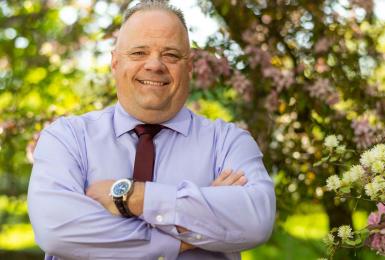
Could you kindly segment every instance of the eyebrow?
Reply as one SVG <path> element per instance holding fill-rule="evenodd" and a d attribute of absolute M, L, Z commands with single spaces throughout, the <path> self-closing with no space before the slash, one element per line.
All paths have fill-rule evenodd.
<path fill-rule="evenodd" d="M 170 46 L 162 48 L 162 51 L 168 51 L 172 50 L 177 51 L 181 53 L 183 52 L 182 50 L 176 47 Z M 136 46 L 129 48 L 132 49 L 148 49 L 151 47 L 144 45 L 139 45 L 141 46 Z"/>

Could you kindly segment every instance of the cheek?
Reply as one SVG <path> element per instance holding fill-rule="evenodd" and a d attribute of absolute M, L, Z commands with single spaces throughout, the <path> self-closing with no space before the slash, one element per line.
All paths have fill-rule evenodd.
<path fill-rule="evenodd" d="M 180 85 L 183 85 L 188 84 L 189 79 L 190 79 L 188 70 L 186 68 L 182 67 L 180 68 L 175 68 L 171 70 L 170 71 L 171 76 L 172 74 L 173 79 L 176 84 L 176 87 L 184 87 Z"/>

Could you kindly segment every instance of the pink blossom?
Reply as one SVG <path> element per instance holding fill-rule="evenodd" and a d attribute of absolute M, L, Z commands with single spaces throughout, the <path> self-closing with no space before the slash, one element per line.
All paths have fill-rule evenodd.
<path fill-rule="evenodd" d="M 264 51 L 260 48 L 256 47 L 252 45 L 247 45 L 244 50 L 249 60 L 250 67 L 253 69 L 257 67 L 259 64 L 262 68 L 267 67 L 271 67 L 271 56 L 268 52 Z"/>
<path fill-rule="evenodd" d="M 385 221 L 383 221 L 385 216 L 385 205 L 382 203 L 378 203 L 377 206 L 377 211 L 370 214 L 368 218 L 369 229 L 371 229 L 373 233 L 370 235 L 366 242 L 367 245 L 372 249 L 376 251 L 380 254 L 385 255 L 385 243 L 384 228 L 380 229 L 380 232 L 375 230 L 379 228 L 378 225 L 384 224 Z"/>
<path fill-rule="evenodd" d="M 375 226 L 381 224 L 383 224 L 384 221 L 381 221 L 385 215 L 385 205 L 382 203 L 378 203 L 377 206 L 377 211 L 371 213 L 368 218 L 368 225 L 371 226 Z"/>
<path fill-rule="evenodd" d="M 385 205 L 382 203 L 378 203 L 377 206 L 378 211 L 374 212 L 371 213 L 368 218 L 368 224 L 371 225 L 376 225 L 381 224 L 381 220 L 383 215 L 385 216 Z"/>
<path fill-rule="evenodd" d="M 317 54 L 326 52 L 329 48 L 331 43 L 330 44 L 330 40 L 324 37 L 324 38 L 319 39 L 316 43 L 314 47 L 314 49 Z"/>
<path fill-rule="evenodd" d="M 291 85 L 295 83 L 294 74 L 292 71 L 282 71 L 276 67 L 270 66 L 271 67 L 266 67 L 262 69 L 262 73 L 264 77 L 272 79 L 278 92 L 280 92 L 284 89 L 288 89 Z"/>
<path fill-rule="evenodd" d="M 385 255 L 385 236 L 379 233 L 374 233 L 370 235 L 366 242 L 366 245 L 370 247 L 371 249 L 375 251 L 379 254 L 381 255 Z"/>
<path fill-rule="evenodd" d="M 242 39 L 249 44 L 253 45 L 255 46 L 260 45 L 266 40 L 266 36 L 269 30 L 268 29 L 265 25 L 260 24 L 256 23 L 253 23 L 251 27 L 242 33 Z M 266 23 L 267 21 L 268 17 L 267 19 L 266 17 Z"/>
<path fill-rule="evenodd" d="M 193 69 L 194 77 L 196 81 L 196 87 L 205 89 L 210 87 L 214 85 L 218 78 L 222 77 L 229 77 L 231 70 L 228 60 L 224 57 L 219 58 L 212 54 L 206 51 L 202 50 L 197 50 L 193 50 Z"/>
<path fill-rule="evenodd" d="M 327 79 L 322 78 L 318 79 L 311 85 L 306 86 L 307 91 L 308 90 L 311 97 L 320 99 L 320 100 L 324 101 L 329 105 L 333 105 L 337 103 L 340 99 L 338 92 L 335 91 L 330 82 L 328 79 Z"/>
<path fill-rule="evenodd" d="M 232 77 L 228 82 L 228 84 L 232 85 L 235 90 L 240 94 L 245 101 L 250 102 L 252 99 L 252 93 L 253 91 L 252 84 L 248 78 L 245 75 L 238 71 L 235 71 Z"/>
<path fill-rule="evenodd" d="M 265 108 L 270 112 L 275 112 L 278 108 L 279 104 L 279 100 L 277 91 L 273 89 L 267 97 L 265 103 Z"/>
<path fill-rule="evenodd" d="M 353 127 L 355 137 L 353 139 L 359 149 L 365 149 L 371 146 L 375 141 L 376 129 L 370 125 L 368 119 L 361 119 L 357 120 L 353 120 L 351 124 L 352 129 Z"/>

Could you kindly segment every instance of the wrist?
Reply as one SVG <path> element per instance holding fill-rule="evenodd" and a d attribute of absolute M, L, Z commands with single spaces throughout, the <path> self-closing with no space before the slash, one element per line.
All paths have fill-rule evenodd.
<path fill-rule="evenodd" d="M 127 207 L 129 208 L 130 212 L 134 214 L 135 216 L 139 216 L 143 214 L 144 196 L 145 187 L 145 183 L 143 182 L 134 182 L 133 187 L 133 191 L 131 195 L 128 199 L 127 202 Z"/>

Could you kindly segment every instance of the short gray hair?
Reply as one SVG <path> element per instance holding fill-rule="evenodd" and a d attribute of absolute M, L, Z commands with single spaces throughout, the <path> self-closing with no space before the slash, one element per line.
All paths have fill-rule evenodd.
<path fill-rule="evenodd" d="M 127 9 L 124 14 L 123 24 L 135 13 L 139 11 L 148 10 L 164 10 L 172 13 L 176 15 L 186 30 L 187 31 L 188 31 L 183 12 L 178 8 L 170 4 L 168 0 L 141 0 L 140 3 L 139 3 L 132 7 Z"/>

